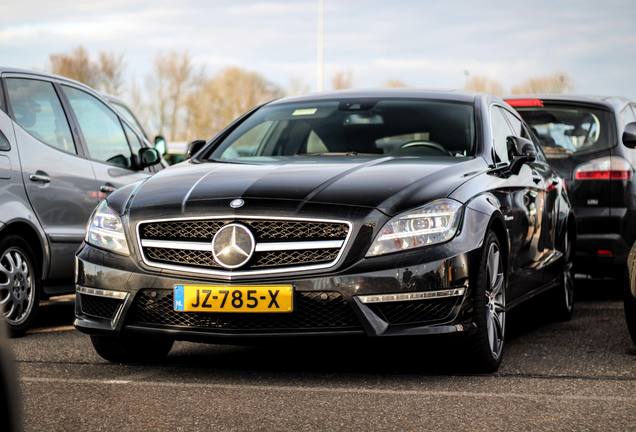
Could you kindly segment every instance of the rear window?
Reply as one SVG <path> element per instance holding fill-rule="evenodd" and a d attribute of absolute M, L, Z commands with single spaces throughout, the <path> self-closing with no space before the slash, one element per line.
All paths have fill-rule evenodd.
<path fill-rule="evenodd" d="M 526 122 L 538 137 L 545 153 L 548 158 L 564 157 L 576 153 L 599 150 L 613 146 L 615 142 L 613 132 L 613 118 L 611 112 L 583 106 L 555 104 L 551 105 L 547 104 L 542 107 L 518 107 L 517 109 Z"/>

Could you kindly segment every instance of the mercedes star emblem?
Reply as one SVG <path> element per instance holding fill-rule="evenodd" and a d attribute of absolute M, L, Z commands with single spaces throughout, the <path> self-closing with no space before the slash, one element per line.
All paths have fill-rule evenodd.
<path fill-rule="evenodd" d="M 255 240 L 253 235 L 248 228 L 240 224 L 232 223 L 224 226 L 217 231 L 212 241 L 213 256 L 215 261 L 223 267 L 228 269 L 232 269 L 240 267 L 247 263 L 253 255 L 255 248 Z"/>
<path fill-rule="evenodd" d="M 240 199 L 235 199 L 230 202 L 230 207 L 235 209 L 238 208 L 242 207 L 244 204 L 244 200 Z"/>

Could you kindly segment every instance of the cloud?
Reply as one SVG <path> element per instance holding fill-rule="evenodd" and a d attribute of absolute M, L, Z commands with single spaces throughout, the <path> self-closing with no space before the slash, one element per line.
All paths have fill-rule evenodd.
<path fill-rule="evenodd" d="M 585 0 L 514 2 L 498 0 L 478 4 L 469 0 L 457 0 L 452 2 L 395 0 L 342 1 L 326 0 L 326 61 L 327 81 L 338 70 L 351 70 L 357 86 L 374 86 L 389 79 L 399 79 L 416 86 L 461 87 L 465 79 L 464 72 L 490 76 L 510 86 L 532 75 L 563 71 L 573 76 L 577 91 L 619 93 L 636 97 L 636 86 L 632 76 L 636 66 L 636 56 L 632 55 L 636 40 L 633 24 L 636 20 L 636 7 L 631 0 L 605 0 L 601 5 Z M 106 2 L 78 2 L 74 0 L 57 0 L 54 7 L 42 0 L 24 0 L 3 3 L 0 18 L 0 48 L 3 64 L 28 68 L 45 65 L 50 53 L 66 51 L 82 43 L 93 53 L 103 50 L 125 53 L 130 75 L 140 76 L 149 73 L 154 55 L 159 51 L 188 50 L 198 64 L 214 72 L 230 64 L 257 71 L 269 79 L 284 85 L 293 77 L 313 83 L 315 79 L 315 57 L 317 4 L 315 0 L 223 0 L 207 1 L 185 0 L 178 2 L 166 0 L 110 0 Z"/>

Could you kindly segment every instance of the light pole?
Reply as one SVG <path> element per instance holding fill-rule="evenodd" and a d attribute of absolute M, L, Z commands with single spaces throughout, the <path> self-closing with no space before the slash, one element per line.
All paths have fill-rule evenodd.
<path fill-rule="evenodd" d="M 317 51 L 316 64 L 317 70 L 316 74 L 317 80 L 317 91 L 324 91 L 324 0 L 318 0 L 317 34 L 317 45 L 316 47 Z"/>

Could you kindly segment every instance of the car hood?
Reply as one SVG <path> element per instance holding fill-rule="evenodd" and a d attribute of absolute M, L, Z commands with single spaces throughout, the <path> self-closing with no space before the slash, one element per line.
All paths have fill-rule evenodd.
<path fill-rule="evenodd" d="M 308 204 L 323 204 L 375 208 L 389 215 L 423 204 L 430 200 L 448 196 L 453 190 L 473 176 L 487 169 L 485 161 L 480 158 L 461 160 L 447 158 L 434 161 L 417 158 L 399 158 L 387 157 L 378 159 L 348 158 L 325 161 L 323 157 L 318 161 L 260 164 L 226 163 L 203 163 L 187 162 L 165 169 L 138 186 L 129 205 L 130 211 L 139 214 L 145 209 L 163 209 L 171 213 L 178 212 L 184 215 L 206 206 L 211 208 L 223 201 L 223 208 L 229 210 L 228 202 L 239 197 L 247 202 L 251 200 L 281 200 L 294 202 L 297 210 Z"/>

